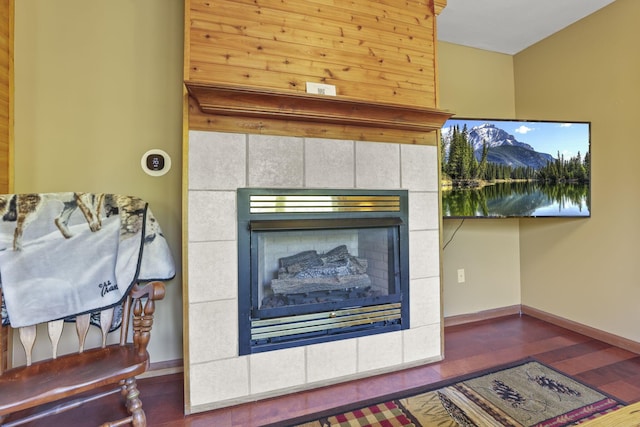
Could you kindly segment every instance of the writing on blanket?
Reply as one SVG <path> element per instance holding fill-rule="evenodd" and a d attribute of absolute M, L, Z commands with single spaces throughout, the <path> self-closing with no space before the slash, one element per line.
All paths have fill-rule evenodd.
<path fill-rule="evenodd" d="M 108 293 L 119 289 L 117 284 L 112 284 L 110 280 L 107 281 L 101 283 L 97 286 L 101 289 L 101 296 L 103 297 Z"/>

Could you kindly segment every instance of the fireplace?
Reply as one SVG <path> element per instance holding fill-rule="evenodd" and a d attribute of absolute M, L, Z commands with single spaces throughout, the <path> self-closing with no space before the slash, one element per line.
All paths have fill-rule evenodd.
<path fill-rule="evenodd" d="M 405 190 L 366 190 L 274 189 L 238 188 L 238 276 L 239 350 L 241 355 L 405 329 L 409 326 L 408 195 Z"/>
<path fill-rule="evenodd" d="M 185 370 L 188 374 L 185 389 L 189 412 L 198 412 L 370 376 L 433 362 L 442 358 L 440 266 L 438 146 L 245 134 L 191 130 L 189 134 L 189 161 L 187 202 L 188 258 L 184 298 L 188 315 L 185 324 Z M 400 191 L 402 207 L 403 191 L 407 193 L 408 219 L 402 219 L 408 227 L 408 288 L 406 299 L 401 300 L 402 310 L 408 309 L 409 316 L 401 318 L 401 328 L 384 333 L 373 333 L 304 345 L 240 354 L 239 319 L 251 319 L 251 302 L 243 315 L 239 315 L 240 300 L 249 298 L 239 289 L 239 230 L 249 230 L 249 219 L 239 224 L 238 209 L 238 190 L 247 188 L 278 189 L 295 189 L 310 196 L 319 189 L 325 194 L 357 195 Z M 368 275 L 373 276 L 373 257 L 359 254 L 351 244 L 344 243 L 350 256 L 368 259 Z M 271 221 L 273 213 L 251 213 L 250 221 Z M 319 256 L 341 245 L 330 241 L 326 246 L 314 248 Z M 375 214 L 365 211 L 357 215 L 345 210 L 344 222 L 349 216 L 364 219 Z M 305 220 L 316 213 L 298 213 L 288 220 Z M 300 254 L 307 249 L 299 247 L 277 258 Z M 403 218 L 397 210 L 382 213 L 389 218 Z M 326 206 L 316 206 L 317 212 L 327 211 Z M 320 225 L 323 217 L 311 219 Z M 273 230 L 274 235 L 285 230 Z"/>

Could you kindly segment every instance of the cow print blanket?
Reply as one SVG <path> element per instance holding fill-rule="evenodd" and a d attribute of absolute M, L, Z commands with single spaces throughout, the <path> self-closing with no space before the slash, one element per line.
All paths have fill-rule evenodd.
<path fill-rule="evenodd" d="M 134 283 L 155 280 L 168 280 L 175 276 L 175 265 L 167 243 L 158 224 L 146 202 L 136 197 L 101 193 L 42 193 L 0 195 L 0 286 L 2 290 L 2 322 L 17 328 L 91 312 L 95 323 L 100 311 L 120 303 Z M 121 320 L 116 314 L 112 328 L 117 328 Z"/>

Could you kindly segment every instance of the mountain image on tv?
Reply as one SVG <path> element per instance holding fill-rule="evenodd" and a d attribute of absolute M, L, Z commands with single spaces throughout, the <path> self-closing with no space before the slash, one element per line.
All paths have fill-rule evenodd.
<path fill-rule="evenodd" d="M 449 119 L 443 127 L 441 134 L 441 171 L 443 194 L 443 212 L 445 216 L 463 217 L 493 216 L 497 217 L 518 216 L 589 216 L 590 150 L 590 122 L 565 122 L 506 120 Z"/>
<path fill-rule="evenodd" d="M 473 147 L 476 158 L 479 162 L 482 156 L 483 146 L 486 143 L 489 149 L 488 151 L 487 162 L 508 165 L 514 167 L 531 167 L 536 169 L 540 169 L 555 159 L 551 154 L 538 152 L 530 145 L 519 141 L 512 135 L 492 124 L 487 123 L 470 129 L 468 135 L 468 141 Z"/>

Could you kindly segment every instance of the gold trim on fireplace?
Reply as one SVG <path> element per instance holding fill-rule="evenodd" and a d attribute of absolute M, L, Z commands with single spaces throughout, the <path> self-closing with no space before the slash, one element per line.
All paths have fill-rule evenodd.
<path fill-rule="evenodd" d="M 250 213 L 295 213 L 318 212 L 395 212 L 400 211 L 400 196 L 343 195 L 250 195 Z"/>
<path fill-rule="evenodd" d="M 286 336 L 346 327 L 369 324 L 378 322 L 401 319 L 401 303 L 396 303 L 379 305 L 309 314 L 305 315 L 283 317 L 272 319 L 256 320 L 251 322 L 252 328 L 251 340 L 255 340 Z"/>

